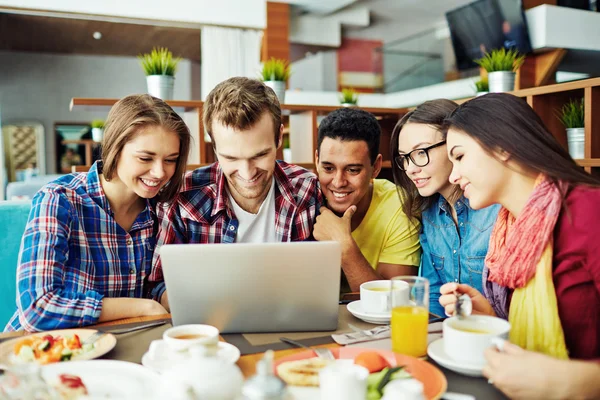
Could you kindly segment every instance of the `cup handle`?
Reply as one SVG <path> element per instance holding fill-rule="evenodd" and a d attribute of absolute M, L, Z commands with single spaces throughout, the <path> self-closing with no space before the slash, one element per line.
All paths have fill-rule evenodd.
<path fill-rule="evenodd" d="M 383 312 L 387 312 L 391 311 L 392 307 L 391 301 L 392 303 L 391 290 L 390 292 L 385 294 L 385 296 L 382 296 L 381 299 L 382 305 L 381 303 L 381 308 Z"/>

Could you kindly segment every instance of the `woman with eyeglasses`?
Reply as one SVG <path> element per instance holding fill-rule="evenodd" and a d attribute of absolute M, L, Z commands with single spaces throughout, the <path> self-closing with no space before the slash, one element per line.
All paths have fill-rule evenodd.
<path fill-rule="evenodd" d="M 449 181 L 452 165 L 447 155 L 445 136 L 442 130 L 443 121 L 458 105 L 450 100 L 439 99 L 424 103 L 408 113 L 398 122 L 393 131 L 391 143 L 394 179 L 403 202 L 403 211 L 411 219 L 415 217 L 422 219 L 420 238 L 422 248 L 421 267 L 421 275 L 430 280 L 430 312 L 440 315 L 444 315 L 444 308 L 439 304 L 440 287 L 448 282 L 465 283 L 482 291 L 484 260 L 487 253 L 489 237 L 500 206 L 493 206 L 477 211 L 472 209 L 459 186 Z"/>

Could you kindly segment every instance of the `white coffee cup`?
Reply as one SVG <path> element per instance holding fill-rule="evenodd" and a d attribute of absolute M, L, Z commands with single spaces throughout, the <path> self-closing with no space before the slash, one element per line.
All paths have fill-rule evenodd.
<path fill-rule="evenodd" d="M 319 372 L 320 398 L 323 400 L 363 400 L 366 398 L 368 370 L 361 366 L 349 363 L 343 363 L 337 362 L 324 368 Z"/>
<path fill-rule="evenodd" d="M 488 348 L 493 346 L 497 338 L 508 339 L 510 328 L 510 323 L 503 319 L 490 316 L 472 315 L 468 317 L 460 319 L 456 317 L 449 318 L 443 321 L 443 341 L 445 353 L 455 361 L 462 362 L 474 367 L 483 367 L 486 363 L 484 356 L 484 351 Z"/>
<path fill-rule="evenodd" d="M 166 330 L 163 334 L 163 339 L 169 348 L 176 351 L 182 351 L 198 346 L 213 346 L 218 344 L 219 336 L 219 330 L 214 326 L 199 324 L 190 324 L 188 325 L 180 325 Z"/>
<path fill-rule="evenodd" d="M 391 313 L 392 304 L 396 306 L 409 303 L 409 286 L 406 282 L 399 280 L 389 281 L 391 280 L 378 280 L 363 283 L 360 287 L 360 303 L 363 311 L 369 313 Z M 393 281 L 393 290 L 390 290 L 392 286 Z"/>

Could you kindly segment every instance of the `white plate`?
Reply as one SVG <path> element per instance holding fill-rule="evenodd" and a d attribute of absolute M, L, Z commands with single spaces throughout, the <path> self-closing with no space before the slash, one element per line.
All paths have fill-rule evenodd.
<path fill-rule="evenodd" d="M 165 342 L 162 340 L 154 340 L 151 345 L 155 348 L 154 355 L 151 355 L 149 351 L 144 354 L 141 361 L 142 365 L 151 369 L 156 372 L 160 373 L 174 365 L 189 358 L 189 353 L 185 352 L 175 352 L 169 349 Z M 224 360 L 233 364 L 239 359 L 241 354 L 238 348 L 226 342 L 219 342 L 216 356 Z"/>
<path fill-rule="evenodd" d="M 122 361 L 108 360 L 93 360 L 89 361 L 76 361 L 65 363 L 57 363 L 44 366 L 41 370 L 43 378 L 50 384 L 57 382 L 60 374 L 69 374 L 79 376 L 87 388 L 90 399 L 117 399 L 121 400 L 132 399 L 153 399 L 159 388 L 160 378 L 158 374 L 137 364 Z"/>
<path fill-rule="evenodd" d="M 474 377 L 479 377 L 483 376 L 481 366 L 472 365 L 456 361 L 445 353 L 444 348 L 443 339 L 439 339 L 429 344 L 427 352 L 429 357 L 430 357 L 440 365 L 457 373 Z"/>
<path fill-rule="evenodd" d="M 366 322 L 374 324 L 390 324 L 391 313 L 368 313 L 364 311 L 361 306 L 361 300 L 350 302 L 347 306 L 348 311 L 353 315 L 358 318 Z"/>

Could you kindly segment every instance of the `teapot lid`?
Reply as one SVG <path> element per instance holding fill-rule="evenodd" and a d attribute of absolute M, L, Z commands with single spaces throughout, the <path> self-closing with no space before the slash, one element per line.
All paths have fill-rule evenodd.
<path fill-rule="evenodd" d="M 283 400 L 286 393 L 286 383 L 272 373 L 273 363 L 273 350 L 268 350 L 265 354 L 264 358 L 257 363 L 257 374 L 247 380 L 244 385 L 242 391 L 245 400 Z"/>

